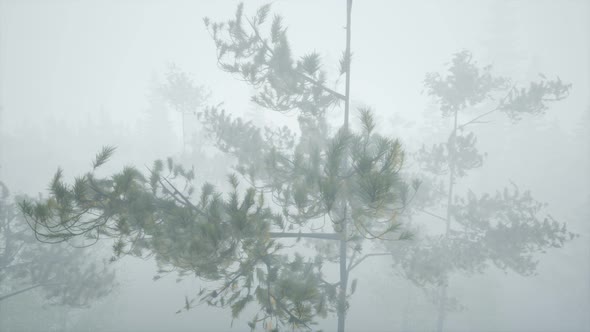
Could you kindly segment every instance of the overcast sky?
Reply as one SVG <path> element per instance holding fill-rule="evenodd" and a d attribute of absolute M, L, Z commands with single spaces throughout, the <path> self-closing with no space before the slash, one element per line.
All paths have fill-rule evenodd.
<path fill-rule="evenodd" d="M 154 77 L 161 77 L 171 63 L 192 74 L 196 83 L 206 86 L 212 91 L 211 103 L 224 102 L 229 113 L 243 115 L 256 108 L 249 102 L 251 88 L 217 68 L 215 47 L 201 19 L 206 16 L 214 20 L 225 20 L 233 16 L 238 0 L 218 0 L 0 0 L 0 131 L 6 135 L 18 136 L 20 128 L 32 123 L 42 125 L 50 119 L 73 126 L 98 118 L 101 110 L 117 122 L 134 129 L 148 104 L 149 85 Z M 556 123 L 568 133 L 578 127 L 583 112 L 589 112 L 590 98 L 590 0 L 545 1 L 541 0 L 511 1 L 489 0 L 356 0 L 353 8 L 352 61 L 352 103 L 371 106 L 377 111 L 381 129 L 386 131 L 394 116 L 421 122 L 429 100 L 421 91 L 424 74 L 442 70 L 452 54 L 464 49 L 471 50 L 479 64 L 493 63 L 497 73 L 509 76 L 526 84 L 541 71 L 550 78 L 558 76 L 574 85 L 570 97 L 556 105 L 541 122 Z M 294 54 L 301 55 L 314 50 L 321 54 L 328 72 L 336 75 L 345 40 L 345 0 L 275 0 L 272 11 L 284 16 Z M 588 320 L 590 285 L 586 283 L 552 293 L 558 307 L 567 307 L 567 323 L 551 325 L 551 317 L 539 317 L 543 324 L 534 321 L 540 310 L 550 311 L 553 307 L 550 300 L 522 309 L 527 319 L 520 326 L 517 313 L 511 310 L 528 303 L 526 299 L 507 307 L 500 294 L 493 298 L 498 304 L 493 314 L 501 316 L 498 327 L 526 328 L 544 326 L 590 327 Z M 187 288 L 178 289 L 171 295 L 168 288 L 154 288 L 153 294 L 167 298 L 148 312 L 154 315 L 168 307 L 165 321 L 160 317 L 144 324 L 164 324 L 185 320 L 187 329 L 195 317 L 226 319 L 229 312 L 201 311 L 193 316 L 176 316 L 172 314 Z M 0 179 L 5 179 L 15 191 L 23 190 L 16 180 L 24 175 L 16 173 L 20 166 L 11 166 L 6 148 L 33 152 L 34 147 L 7 145 L 0 143 Z M 133 307 L 131 300 L 152 284 L 150 275 L 138 282 L 130 282 L 131 294 L 118 302 L 119 308 Z M 386 308 L 367 316 L 351 315 L 351 326 L 362 327 L 362 319 L 390 319 L 394 325 L 396 317 L 384 315 Z M 537 287 L 526 288 L 528 281 L 523 279 L 502 291 L 524 288 L 523 296 L 534 296 Z M 374 294 L 391 279 L 380 275 L 372 285 L 364 284 L 369 294 Z M 244 11 L 251 16 L 264 1 L 247 0 Z M 420 140 L 419 125 L 407 130 L 413 140 Z M 461 326 L 468 330 L 482 322 L 462 319 Z M 580 250 L 586 253 L 584 264 L 587 268 L 590 252 L 585 238 Z M 587 280 L 590 271 L 581 271 L 579 275 L 566 280 Z M 135 316 L 131 314 L 119 320 L 131 325 Z M 545 274 L 539 282 L 551 284 L 551 277 Z M 45 189 L 47 183 L 40 181 L 30 185 Z M 50 174 L 58 165 L 43 165 Z M 227 328 L 227 320 L 216 326 L 222 329 Z M 334 83 L 335 89 L 344 90 L 341 83 Z M 370 302 L 372 298 L 360 296 L 360 301 Z M 464 293 L 478 291 L 465 286 Z M 92 156 L 92 152 L 83 155 L 84 160 Z M 139 262 L 138 269 L 149 269 Z M 268 123 L 275 118 L 266 115 Z"/>
<path fill-rule="evenodd" d="M 115 119 L 133 124 L 146 103 L 147 87 L 152 76 L 163 72 L 170 62 L 195 75 L 196 82 L 211 87 L 215 101 L 224 101 L 232 112 L 239 113 L 248 108 L 248 88 L 217 68 L 214 45 L 203 25 L 202 18 L 225 19 L 233 14 L 237 1 L 126 1 L 55 0 L 51 1 L 1 0 L 0 5 L 0 73 L 0 99 L 3 109 L 2 128 L 9 131 L 16 123 L 46 116 L 66 116 L 73 121 L 86 118 L 103 106 Z M 406 117 L 422 113 L 425 97 L 420 95 L 422 81 L 426 72 L 440 69 L 453 53 L 463 49 L 471 50 L 481 63 L 495 63 L 498 73 L 509 73 L 515 77 L 542 71 L 551 76 L 557 75 L 574 84 L 574 91 L 563 108 L 588 100 L 589 44 L 588 1 L 404 1 L 355 1 L 353 17 L 353 100 L 375 107 L 380 114 L 390 115 L 397 111 Z M 344 46 L 344 1 L 279 1 L 274 1 L 274 10 L 284 16 L 295 54 L 300 55 L 315 50 L 321 54 L 328 70 L 335 72 Z M 246 13 L 252 13 L 264 1 L 245 1 Z"/>

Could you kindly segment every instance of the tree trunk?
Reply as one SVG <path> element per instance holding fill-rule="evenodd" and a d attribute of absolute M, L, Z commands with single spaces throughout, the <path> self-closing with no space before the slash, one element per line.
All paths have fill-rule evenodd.
<path fill-rule="evenodd" d="M 185 113 L 183 109 L 181 112 L 181 117 L 182 127 L 181 132 L 182 130 L 181 136 L 182 134 L 182 155 L 185 156 L 186 152 L 185 132 Z"/>
<path fill-rule="evenodd" d="M 449 184 L 446 216 L 446 220 L 445 241 L 450 231 L 451 216 L 452 198 L 455 179 L 455 172 L 454 170 L 455 166 L 454 162 L 456 157 L 456 151 L 455 147 L 457 127 L 457 110 L 454 111 L 454 125 L 450 140 L 451 144 L 449 147 Z M 437 325 L 437 332 L 442 332 L 444 328 L 444 323 L 446 315 L 447 294 L 447 290 L 449 283 L 448 279 L 446 284 L 440 287 L 439 292 L 439 301 Z"/>
<path fill-rule="evenodd" d="M 345 332 L 345 326 L 347 306 L 346 296 L 347 294 L 348 274 L 347 267 L 347 253 L 346 228 L 346 218 L 345 218 L 342 235 L 343 235 L 343 239 L 340 240 L 340 290 L 338 304 L 338 332 Z"/>
<path fill-rule="evenodd" d="M 345 202 L 344 211 L 344 219 L 342 222 L 342 226 L 340 244 L 340 288 L 338 308 L 338 332 L 345 332 L 345 327 L 347 304 L 346 297 L 347 293 L 348 279 L 349 272 L 347 268 L 347 259 L 348 219 L 347 202 Z M 346 75 L 345 98 L 345 108 L 344 129 L 348 132 L 349 123 L 350 101 L 350 84 L 351 34 L 351 20 L 352 0 L 347 0 L 347 14 L 346 37 Z"/>

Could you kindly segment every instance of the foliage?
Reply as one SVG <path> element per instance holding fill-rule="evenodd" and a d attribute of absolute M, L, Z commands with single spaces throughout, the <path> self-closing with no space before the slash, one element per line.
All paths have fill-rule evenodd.
<path fill-rule="evenodd" d="M 50 303 L 78 307 L 84 307 L 90 305 L 92 301 L 106 296 L 111 290 L 114 284 L 114 273 L 105 266 L 89 260 L 88 252 L 65 245 L 47 245 L 39 242 L 12 200 L 6 187 L 1 182 L 2 194 L 0 198 L 0 292 L 0 301 L 36 289 L 40 289 L 43 295 Z"/>
<path fill-rule="evenodd" d="M 422 288 L 428 289 L 433 286 L 441 286 L 443 290 L 440 295 L 435 296 L 435 302 L 439 303 L 439 331 L 441 331 L 445 311 L 459 306 L 450 306 L 446 296 L 446 289 L 451 273 L 481 273 L 492 264 L 502 270 L 510 270 L 525 276 L 535 273 L 537 264 L 536 255 L 550 248 L 559 248 L 576 236 L 568 231 L 565 224 L 557 222 L 549 215 L 543 216 L 546 205 L 535 200 L 529 191 L 522 192 L 515 184 L 493 194 L 485 193 L 479 196 L 470 190 L 465 197 L 457 195 L 454 190 L 458 179 L 467 176 L 469 171 L 481 167 L 487 155 L 478 151 L 476 133 L 467 131 L 467 127 L 481 123 L 481 119 L 497 111 L 505 113 L 512 121 L 519 121 L 524 114 L 540 115 L 548 108 L 547 103 L 567 97 L 572 84 L 564 84 L 559 78 L 551 81 L 541 74 L 542 81 L 530 83 L 529 89 L 509 85 L 510 79 L 492 76 L 491 65 L 479 69 L 468 50 L 454 54 L 449 70 L 449 75 L 445 77 L 437 73 L 427 74 L 425 83 L 428 93 L 438 101 L 443 116 L 454 119 L 447 142 L 422 147 L 414 156 L 422 171 L 426 190 L 431 194 L 417 194 L 415 213 L 423 212 L 446 222 L 446 230 L 442 235 L 422 237 L 421 241 L 394 245 L 392 249 L 395 264 L 401 268 L 402 274 Z M 474 107 L 488 107 L 492 109 L 460 124 L 458 113 L 469 113 Z"/>
<path fill-rule="evenodd" d="M 158 91 L 166 102 L 177 111 L 183 113 L 196 113 L 198 107 L 202 106 L 204 102 L 208 97 L 205 87 L 195 85 L 193 80 L 187 73 L 182 71 L 172 64 L 166 74 L 166 82 L 159 87 Z"/>
<path fill-rule="evenodd" d="M 316 53 L 310 53 L 303 56 L 297 61 L 293 59 L 282 17 L 277 15 L 271 20 L 268 35 L 263 35 L 262 29 L 269 26 L 268 14 L 270 9 L 270 5 L 266 5 L 260 8 L 254 17 L 248 19 L 243 12 L 243 4 L 239 4 L 235 18 L 226 22 L 211 22 L 207 17 L 204 22 L 209 29 L 218 51 L 218 61 L 222 69 L 234 74 L 253 85 L 259 92 L 251 99 L 256 103 L 265 108 L 283 112 L 287 112 L 296 109 L 301 116 L 311 116 L 321 117 L 328 107 L 338 101 L 344 100 L 344 96 L 326 87 L 326 74 L 321 69 L 320 56 Z"/>
<path fill-rule="evenodd" d="M 294 235 L 302 237 L 324 236 L 329 240 L 339 239 L 338 235 L 331 233 L 302 234 L 309 221 L 326 216 L 333 219 L 337 229 L 340 216 L 336 208 L 343 198 L 348 200 L 352 209 L 356 231 L 350 233 L 350 245 L 360 242 L 363 236 L 380 236 L 399 228 L 394 219 L 385 213 L 401 206 L 388 204 L 396 196 L 406 199 L 403 192 L 397 193 L 400 181 L 398 175 L 401 159 L 400 145 L 379 136 L 370 137 L 367 131 L 360 135 L 335 135 L 324 152 L 315 154 L 316 161 L 312 163 L 308 154 L 299 157 L 301 161 L 291 163 L 274 149 L 266 155 L 265 174 L 273 174 L 265 188 L 282 210 L 274 213 L 265 202 L 268 195 L 253 187 L 242 190 L 236 175 L 228 177 L 233 190 L 224 196 L 209 184 L 203 185 L 198 196 L 191 184 L 195 174 L 170 160 L 156 162 L 145 175 L 130 166 L 109 178 L 98 178 L 93 171 L 77 179 L 71 186 L 62 182 L 60 170 L 56 175 L 51 188 L 51 197 L 45 202 L 22 201 L 21 209 L 33 221 L 38 235 L 48 241 L 63 241 L 82 234 L 93 240 L 105 236 L 118 239 L 113 248 L 116 257 L 126 254 L 141 256 L 145 250 L 155 256 L 163 274 L 175 270 L 182 275 L 191 274 L 210 281 L 221 281 L 221 285 L 211 290 L 200 290 L 200 300 L 210 305 L 231 306 L 234 317 L 238 315 L 247 303 L 256 300 L 262 308 L 263 315 L 294 326 L 306 326 L 316 317 L 321 317 L 334 310 L 336 286 L 324 281 L 321 271 L 324 259 L 321 252 L 311 260 L 298 256 L 293 257 L 280 253 L 284 246 L 279 240 L 287 229 L 300 231 Z M 346 171 L 341 167 L 345 144 L 360 146 L 349 155 L 353 167 Z M 93 164 L 99 164 L 113 149 L 105 147 Z M 186 309 L 192 308 L 193 301 L 187 301 Z M 339 189 L 346 186 L 355 188 L 349 191 Z M 383 217 L 380 224 L 374 220 L 379 216 Z M 180 190 L 179 179 L 185 187 Z"/>
<path fill-rule="evenodd" d="M 348 300 L 356 289 L 357 281 L 348 282 L 351 271 L 368 257 L 381 254 L 366 252 L 373 247 L 364 240 L 407 240 L 413 237 L 399 222 L 411 212 L 423 210 L 447 223 L 443 236 L 427 236 L 419 241 L 390 244 L 391 255 L 407 277 L 422 287 L 432 285 L 446 287 L 453 272 L 477 273 L 492 265 L 528 276 L 536 271 L 535 253 L 560 245 L 573 237 L 564 225 L 541 215 L 544 205 L 534 200 L 528 191 L 521 192 L 516 186 L 493 195 L 468 193 L 464 199 L 453 192 L 457 180 L 483 165 L 486 155 L 477 149 L 477 135 L 465 129 L 493 112 L 503 112 L 516 122 L 525 114 L 540 115 L 548 108 L 547 103 L 565 98 L 571 86 L 558 79 L 531 83 L 528 88 L 518 88 L 506 78 L 492 76 L 491 65 L 480 69 L 466 50 L 453 56 L 448 75 L 428 74 L 425 83 L 428 93 L 438 101 L 442 114 L 455 120 L 447 141 L 420 149 L 415 158 L 429 174 L 421 180 L 405 181 L 401 174 L 406 156 L 398 140 L 379 134 L 371 109 L 359 109 L 359 130 L 351 130 L 348 123 L 332 128 L 325 116 L 343 103 L 347 120 L 350 96 L 331 89 L 319 54 L 312 52 L 296 58 L 291 51 L 282 17 L 269 18 L 270 5 L 262 6 L 253 17 L 246 17 L 241 3 L 233 18 L 225 22 L 204 21 L 216 45 L 218 66 L 257 89 L 251 101 L 268 110 L 297 114 L 298 129 L 259 127 L 248 121 L 233 116 L 219 106 L 208 106 L 198 113 L 206 132 L 220 150 L 237 158 L 236 173 L 228 175 L 229 188 L 225 193 L 206 182 L 197 190 L 195 169 L 188 169 L 172 159 L 158 160 L 145 171 L 129 166 L 111 176 L 100 176 L 100 168 L 111 156 L 115 149 L 107 146 L 96 157 L 92 170 L 68 185 L 59 169 L 51 184 L 49 198 L 37 201 L 23 200 L 19 206 L 41 239 L 54 243 L 81 239 L 96 241 L 102 237 L 115 239 L 113 260 L 123 255 L 154 256 L 161 270 L 156 279 L 173 271 L 182 276 L 193 275 L 210 282 L 195 298 L 186 296 L 184 310 L 202 304 L 230 308 L 234 319 L 252 302 L 260 308 L 248 325 L 252 330 L 260 323 L 277 328 L 308 329 L 318 319 L 334 312 L 338 317 L 340 332 L 349 306 Z M 168 77 L 167 101 L 184 113 L 193 83 L 179 72 Z M 458 113 L 494 103 L 491 110 L 459 124 Z M 328 263 L 339 263 L 339 281 L 327 281 L 323 269 Z M 314 249 L 313 254 L 286 252 L 303 239 Z M 351 58 L 348 50 L 340 61 L 340 76 L 350 74 Z M 444 291 L 438 299 L 443 311 L 451 304 Z M 442 206 L 446 217 L 425 210 Z M 412 210 L 407 205 L 414 199 L 416 204 Z"/>
<path fill-rule="evenodd" d="M 297 61 L 293 59 L 281 17 L 276 15 L 270 25 L 266 24 L 270 6 L 262 6 L 251 20 L 243 15 L 243 6 L 239 5 L 234 19 L 218 24 L 205 19 L 217 47 L 219 67 L 240 77 L 255 87 L 258 93 L 251 99 L 262 107 L 281 112 L 297 112 L 299 129 L 296 133 L 287 128 L 258 128 L 251 123 L 231 116 L 218 106 L 211 106 L 199 113 L 202 122 L 219 149 L 238 158 L 237 173 L 228 176 L 229 190 L 224 194 L 207 182 L 198 191 L 194 186 L 196 174 L 171 159 L 156 161 L 145 173 L 131 166 L 109 177 L 98 176 L 98 167 L 111 156 L 114 148 L 106 147 L 97 155 L 93 170 L 67 184 L 58 169 L 51 186 L 49 199 L 37 202 L 25 200 L 19 205 L 41 239 L 58 242 L 84 237 L 92 241 L 105 237 L 117 239 L 114 248 L 114 259 L 123 255 L 154 255 L 163 275 L 175 271 L 181 275 L 193 275 L 211 282 L 209 288 L 200 290 L 196 299 L 187 297 L 183 308 L 187 310 L 200 303 L 230 308 L 235 319 L 249 303 L 256 302 L 261 309 L 248 325 L 253 329 L 260 322 L 267 326 L 309 329 L 317 318 L 336 312 L 342 330 L 349 297 L 356 289 L 356 281 L 348 294 L 348 277 L 352 269 L 368 256 L 363 256 L 363 239 L 409 239 L 412 235 L 401 229 L 400 218 L 419 186 L 420 182 L 406 183 L 400 176 L 405 154 L 398 140 L 378 134 L 371 109 L 359 109 L 361 130 L 351 131 L 346 123 L 340 130 L 331 130 L 325 116 L 330 109 L 349 98 L 327 87 L 327 80 L 317 53 L 306 54 Z M 298 241 L 305 239 L 317 249 L 312 255 L 287 254 L 288 238 Z M 327 282 L 322 269 L 326 262 L 339 262 L 340 281 Z M 343 60 L 343 74 L 350 70 L 349 60 Z M 240 183 L 239 175 L 249 183 L 245 186 Z"/>

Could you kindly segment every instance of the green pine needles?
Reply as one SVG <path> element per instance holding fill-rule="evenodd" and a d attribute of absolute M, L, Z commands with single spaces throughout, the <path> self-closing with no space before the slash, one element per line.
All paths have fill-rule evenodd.
<path fill-rule="evenodd" d="M 415 154 L 425 186 L 414 202 L 413 207 L 416 216 L 434 217 L 445 222 L 445 230 L 442 235 L 420 236 L 420 240 L 411 243 L 391 244 L 391 250 L 395 263 L 405 277 L 426 291 L 433 293 L 431 297 L 438 306 L 437 332 L 443 331 L 447 313 L 461 308 L 460 304 L 446 293 L 452 275 L 460 273 L 466 274 L 481 273 L 491 266 L 504 270 L 510 270 L 524 276 L 534 275 L 538 263 L 536 255 L 550 248 L 559 248 L 576 236 L 567 230 L 566 225 L 558 222 L 543 210 L 546 205 L 535 200 L 529 191 L 521 191 L 514 183 L 494 194 L 485 193 L 478 196 L 470 189 L 464 197 L 458 194 L 456 188 L 458 181 L 466 178 L 470 171 L 482 167 L 487 154 L 479 151 L 476 133 L 468 130 L 494 113 L 504 113 L 515 123 L 524 117 L 542 115 L 550 103 L 564 99 L 569 95 L 571 84 L 564 84 L 560 79 L 548 80 L 544 75 L 540 75 L 542 81 L 530 83 L 529 88 L 519 88 L 507 78 L 493 76 L 491 66 L 479 67 L 469 51 L 461 51 L 454 55 L 446 76 L 436 73 L 429 73 L 424 81 L 428 94 L 438 102 L 443 117 L 450 117 L 452 122 L 447 141 L 423 147 Z M 469 115 L 476 106 L 489 109 L 477 115 Z"/>
<path fill-rule="evenodd" d="M 172 160 L 157 161 L 143 172 L 131 166 L 109 177 L 98 177 L 95 172 L 113 155 L 114 147 L 106 147 L 96 155 L 92 170 L 70 185 L 64 182 L 61 170 L 57 172 L 51 186 L 49 198 L 39 202 L 22 201 L 21 208 L 40 238 L 51 243 L 84 237 L 94 242 L 101 237 L 115 238 L 113 259 L 125 255 L 154 255 L 163 274 L 176 270 L 181 276 L 192 275 L 211 282 L 209 288 L 200 290 L 196 298 L 187 297 L 184 308 L 188 310 L 199 303 L 230 308 L 235 319 L 249 303 L 256 303 L 260 310 L 248 325 L 253 329 L 259 324 L 276 329 L 310 329 L 317 319 L 335 312 L 339 317 L 339 330 L 344 330 L 344 320 L 350 295 L 356 290 L 356 280 L 348 285 L 348 275 L 364 258 L 364 240 L 408 240 L 413 235 L 401 227 L 400 218 L 419 186 L 419 180 L 407 185 L 400 175 L 405 157 L 400 141 L 378 134 L 371 109 L 359 109 L 360 131 L 348 130 L 348 124 L 336 131 L 332 131 L 325 114 L 350 97 L 327 87 L 327 76 L 317 53 L 310 53 L 297 60 L 293 58 L 281 16 L 268 20 L 270 6 L 262 6 L 253 18 L 246 18 L 241 4 L 233 20 L 217 23 L 204 19 L 217 47 L 219 67 L 236 75 L 258 90 L 252 101 L 265 108 L 281 112 L 297 112 L 300 131 L 296 133 L 287 128 L 258 128 L 251 123 L 231 116 L 219 107 L 208 107 L 198 115 L 210 137 L 219 149 L 235 157 L 237 161 L 236 172 L 228 177 L 229 192 L 223 193 L 207 182 L 199 189 L 194 188 L 193 181 L 198 175 Z M 313 255 L 294 253 L 289 239 L 304 240 L 316 248 Z M 329 262 L 340 263 L 340 280 L 327 281 L 321 268 Z M 349 60 L 341 60 L 343 76 L 350 70 Z"/>
<path fill-rule="evenodd" d="M 194 184 L 200 175 L 169 158 L 142 169 L 128 167 L 109 177 L 98 176 L 96 171 L 111 158 L 115 149 L 107 146 L 97 154 L 91 171 L 68 185 L 59 169 L 52 182 L 49 197 L 41 201 L 24 200 L 19 206 L 41 240 L 55 242 L 84 238 L 92 242 L 102 237 L 115 239 L 113 259 L 125 255 L 155 257 L 162 275 L 175 271 L 181 276 L 195 276 L 210 282 L 193 297 L 187 296 L 183 309 L 188 310 L 199 304 L 230 308 L 235 319 L 251 304 L 259 309 L 247 325 L 253 330 L 261 325 L 268 330 L 311 330 L 318 319 L 334 314 L 338 317 L 338 331 L 344 332 L 350 296 L 357 290 L 357 281 L 349 278 L 357 266 L 370 256 L 394 256 L 409 277 L 419 283 L 445 283 L 447 271 L 457 268 L 479 269 L 485 264 L 481 258 L 463 255 L 458 259 L 450 253 L 456 244 L 460 254 L 486 252 L 481 246 L 496 246 L 498 238 L 509 234 L 519 241 L 510 257 L 516 259 L 539 248 L 564 242 L 553 223 L 519 222 L 524 215 L 510 215 L 519 232 L 507 232 L 503 223 L 489 231 L 491 215 L 476 219 L 470 214 L 483 211 L 480 205 L 491 206 L 502 205 L 494 213 L 504 215 L 502 196 L 524 212 L 537 207 L 528 196 L 517 191 L 494 197 L 469 195 L 466 200 L 451 200 L 454 181 L 483 163 L 483 155 L 475 149 L 476 137 L 461 130 L 478 119 L 454 127 L 448 141 L 420 151 L 419 162 L 436 175 L 449 175 L 448 212 L 446 217 L 448 237 L 426 243 L 437 252 L 420 245 L 391 250 L 382 243 L 414 239 L 414 234 L 401 223 L 419 207 L 427 206 L 423 199 L 440 199 L 435 190 L 423 189 L 422 180 L 409 180 L 402 175 L 407 154 L 397 139 L 380 134 L 372 110 L 364 108 L 356 110 L 358 130 L 349 129 L 350 74 L 351 66 L 350 37 L 352 0 L 347 0 L 347 47 L 340 62 L 340 76 L 347 76 L 344 94 L 331 84 L 319 54 L 312 52 L 296 58 L 290 48 L 285 25 L 281 16 L 270 17 L 270 5 L 265 5 L 249 18 L 240 3 L 233 18 L 224 22 L 204 21 L 216 46 L 218 66 L 256 89 L 252 101 L 264 109 L 297 115 L 298 129 L 258 127 L 244 119 L 233 117 L 220 106 L 207 106 L 198 115 L 213 144 L 236 160 L 235 173 L 228 176 L 228 189 L 223 192 L 207 182 L 197 189 Z M 432 73 L 426 80 L 429 93 L 438 99 L 444 116 L 456 116 L 458 111 L 488 99 L 492 92 L 509 89 L 496 109 L 515 119 L 517 112 L 541 113 L 548 99 L 557 100 L 566 97 L 569 87 L 557 81 L 544 81 L 523 90 L 510 89 L 506 79 L 492 77 L 489 66 L 480 70 L 472 61 L 470 52 L 456 54 L 448 78 Z M 451 219 L 482 241 L 469 244 L 455 237 L 449 225 Z M 343 110 L 344 123 L 333 125 L 327 121 L 326 114 Z M 327 264 L 335 264 L 339 269 L 337 280 L 328 280 L 323 270 Z M 528 232 L 540 230 L 550 235 L 532 239 Z M 510 264 L 508 259 L 490 257 L 497 265 Z M 298 250 L 299 241 L 304 241 L 312 250 Z M 419 206 L 410 208 L 417 194 Z"/>

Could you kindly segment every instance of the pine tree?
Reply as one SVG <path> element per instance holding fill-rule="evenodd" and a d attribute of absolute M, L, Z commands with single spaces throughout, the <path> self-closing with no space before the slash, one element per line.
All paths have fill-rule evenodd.
<path fill-rule="evenodd" d="M 395 256 L 409 278 L 419 284 L 436 283 L 444 294 L 449 273 L 457 269 L 479 271 L 489 262 L 527 274 L 534 266 L 530 252 L 562 243 L 569 234 L 559 223 L 528 218 L 541 207 L 526 193 L 515 189 L 480 197 L 470 193 L 464 200 L 453 200 L 455 181 L 484 161 L 475 147 L 475 136 L 461 130 L 479 121 L 484 115 L 462 124 L 457 121 L 457 112 L 483 101 L 500 88 L 508 91 L 493 112 L 501 111 L 518 120 L 523 111 L 534 114 L 546 111 L 545 98 L 561 99 L 570 88 L 558 80 L 533 83 L 527 90 L 509 87 L 506 80 L 492 77 L 487 66 L 482 70 L 473 66 L 469 52 L 459 53 L 454 59 L 451 75 L 445 78 L 435 74 L 428 76 L 427 85 L 431 94 L 438 98 L 444 115 L 456 120 L 448 142 L 424 150 L 424 163 L 435 173 L 448 174 L 448 182 L 423 188 L 418 180 L 403 180 L 405 154 L 398 140 L 379 134 L 372 110 L 364 108 L 358 109 L 360 130 L 353 130 L 350 125 L 351 35 L 352 0 L 347 0 L 346 44 L 340 64 L 340 76 L 344 76 L 344 92 L 329 82 L 319 54 L 314 52 L 296 58 L 292 54 L 282 16 L 270 17 L 270 5 L 261 6 L 252 18 L 245 15 L 243 5 L 239 5 L 234 18 L 222 23 L 204 19 L 216 46 L 219 66 L 257 89 L 251 101 L 268 110 L 297 114 L 298 130 L 255 126 L 249 121 L 232 116 L 221 107 L 209 106 L 198 115 L 218 149 L 237 159 L 236 174 L 229 174 L 226 193 L 205 182 L 198 190 L 193 184 L 199 175 L 171 159 L 156 161 L 144 171 L 130 166 L 111 176 L 100 176 L 100 168 L 113 154 L 116 148 L 106 147 L 96 155 L 92 170 L 67 185 L 60 170 L 53 179 L 49 198 L 40 202 L 22 201 L 20 206 L 40 238 L 61 242 L 84 236 L 92 241 L 104 236 L 116 239 L 113 257 L 154 255 L 162 275 L 175 271 L 181 276 L 192 275 L 211 282 L 194 297 L 186 297 L 184 307 L 187 311 L 200 303 L 230 308 L 234 319 L 252 302 L 260 309 L 248 324 L 252 330 L 261 323 L 265 329 L 311 329 L 311 324 L 333 312 L 338 318 L 337 331 L 344 331 L 350 296 L 356 291 L 357 281 L 350 279 L 355 268 L 368 258 L 378 255 Z M 411 239 L 413 235 L 400 222 L 426 203 L 410 207 L 409 202 L 440 199 L 439 190 L 446 196 L 445 236 L 420 242 L 403 241 L 406 246 L 395 246 L 394 252 L 374 252 L 385 243 Z M 326 113 L 343 109 L 343 123 L 335 126 L 327 121 Z M 323 270 L 327 264 L 338 266 L 338 280 L 328 280 Z M 504 237 L 515 238 L 514 247 L 505 248 Z M 296 250 L 302 241 L 315 250 Z M 465 229 L 461 236 L 451 226 L 457 224 Z M 477 241 L 465 241 L 464 235 L 475 237 Z M 445 299 L 440 306 L 446 310 Z"/>
<path fill-rule="evenodd" d="M 428 289 L 434 286 L 436 290 L 433 297 L 438 304 L 437 330 L 442 332 L 447 311 L 455 310 L 461 307 L 457 301 L 448 296 L 447 289 L 453 273 L 481 273 L 491 264 L 503 270 L 511 270 L 523 276 L 535 273 L 537 262 L 534 255 L 549 248 L 563 246 L 564 242 L 572 239 L 575 235 L 567 231 L 565 224 L 557 222 L 549 215 L 542 217 L 546 205 L 535 200 L 529 191 L 522 191 L 515 183 L 495 193 L 477 195 L 470 189 L 463 198 L 456 193 L 457 182 L 467 176 L 469 171 L 481 167 L 487 155 L 478 151 L 476 133 L 467 130 L 495 113 L 504 113 L 514 122 L 522 120 L 524 116 L 543 115 L 548 108 L 549 103 L 561 100 L 568 96 L 571 85 L 563 83 L 560 79 L 550 80 L 541 74 L 541 82 L 533 82 L 526 88 L 518 87 L 508 79 L 492 75 L 491 66 L 479 67 L 467 50 L 454 55 L 449 67 L 447 77 L 433 72 L 425 77 L 425 85 L 429 95 L 436 99 L 443 116 L 452 119 L 448 140 L 428 147 L 424 146 L 416 153 L 415 159 L 420 166 L 425 189 L 417 197 L 413 205 L 414 211 L 444 221 L 443 236 L 426 236 L 417 241 L 392 248 L 396 264 L 400 266 L 406 277 L 419 286 Z M 474 116 L 471 111 L 479 105 L 490 110 Z M 463 117 L 471 117 L 470 121 L 459 121 Z"/>
<path fill-rule="evenodd" d="M 170 117 L 168 103 L 162 93 L 162 84 L 159 78 L 154 75 L 151 80 L 149 85 L 148 100 L 148 105 L 143 111 L 142 117 L 138 122 L 140 140 L 143 144 L 143 149 L 152 153 L 152 158 L 156 158 L 162 155 L 171 154 L 177 141 L 176 134 L 171 122 Z"/>
<path fill-rule="evenodd" d="M 400 219 L 420 182 L 406 183 L 400 175 L 404 159 L 404 152 L 398 140 L 378 134 L 371 109 L 359 109 L 361 130 L 355 131 L 349 128 L 350 101 L 351 19 L 352 1 L 348 0 L 346 46 L 340 65 L 340 74 L 345 76 L 345 93 L 329 88 L 319 54 L 311 53 L 295 60 L 291 52 L 282 19 L 279 15 L 269 20 L 270 5 L 262 6 L 251 19 L 244 15 L 243 5 L 239 5 L 234 19 L 219 23 L 204 19 L 217 47 L 220 67 L 239 76 L 259 91 L 251 100 L 264 108 L 280 112 L 297 112 L 300 133 L 295 133 L 287 128 L 258 128 L 251 123 L 231 116 L 218 107 L 209 107 L 199 115 L 219 149 L 237 158 L 236 174 L 229 175 L 229 192 L 223 194 L 206 182 L 197 193 L 192 183 L 197 175 L 171 159 L 155 162 L 145 173 L 131 166 L 110 177 L 99 177 L 98 170 L 114 153 L 114 148 L 106 147 L 95 157 L 93 169 L 70 184 L 65 184 L 60 170 L 52 181 L 50 197 L 42 202 L 23 201 L 20 206 L 40 238 L 62 242 L 83 236 L 95 240 L 104 236 L 116 239 L 113 256 L 154 254 L 163 275 L 174 270 L 182 276 L 190 274 L 211 282 L 210 288 L 200 290 L 196 298 L 186 298 L 184 309 L 188 310 L 198 303 L 230 308 L 235 319 L 250 302 L 256 302 L 261 310 L 248 324 L 253 329 L 261 322 L 265 328 L 276 330 L 280 328 L 307 329 L 319 318 L 334 312 L 338 318 L 338 331 L 344 331 L 350 296 L 356 291 L 357 280 L 350 280 L 352 270 L 373 254 L 365 250 L 372 247 L 365 240 L 404 240 L 412 236 L 401 228 Z M 289 239 L 308 242 L 315 250 L 313 255 L 289 254 Z M 335 132 L 326 119 L 326 112 L 343 104 L 344 121 Z M 339 280 L 327 281 L 322 269 L 328 263 L 338 264 Z"/>
<path fill-rule="evenodd" d="M 202 107 L 208 97 L 208 94 L 203 86 L 196 86 L 191 76 L 174 65 L 171 65 L 166 75 L 166 82 L 159 87 L 159 93 L 170 106 L 181 115 L 181 138 L 183 149 L 183 154 L 186 152 L 187 138 L 186 132 L 187 128 L 187 116 L 196 116 L 200 107 Z M 188 142 L 192 141 L 192 136 L 189 136 Z M 189 135 L 192 134 L 189 127 Z"/>
<path fill-rule="evenodd" d="M 94 300 L 99 299 L 109 294 L 114 285 L 114 274 L 106 265 L 91 261 L 87 252 L 67 245 L 47 245 L 36 240 L 35 234 L 27 224 L 22 216 L 4 184 L 0 182 L 0 302 L 30 292 L 40 290 L 48 302 L 73 307 L 85 307 L 90 305 Z M 90 284 L 94 287 L 86 287 Z"/>

